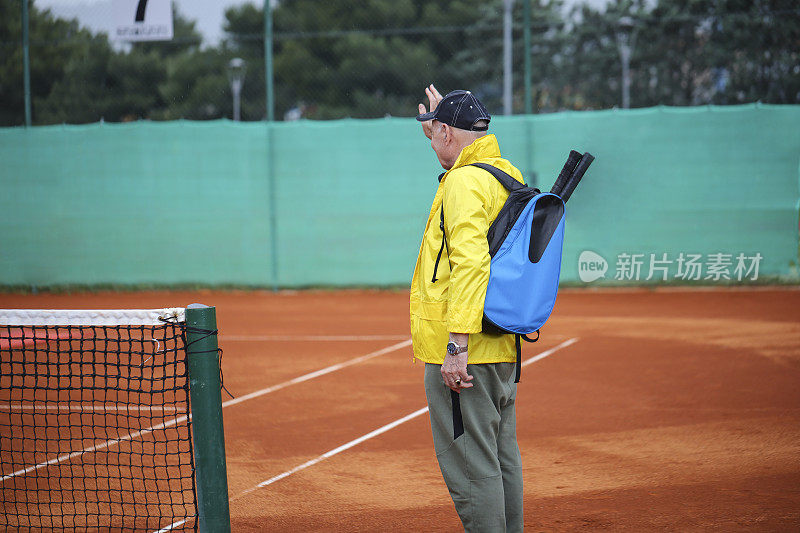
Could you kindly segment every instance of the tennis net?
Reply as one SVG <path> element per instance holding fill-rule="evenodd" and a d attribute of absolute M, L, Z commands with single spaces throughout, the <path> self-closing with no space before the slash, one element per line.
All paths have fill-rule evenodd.
<path fill-rule="evenodd" d="M 74 311 L 56 310 L 0 310 L 0 508 L 0 529 L 28 531 L 76 530 L 158 530 L 167 522 L 175 530 L 194 530 L 197 526 L 194 458 L 190 422 L 190 400 L 184 308 L 153 310 Z"/>

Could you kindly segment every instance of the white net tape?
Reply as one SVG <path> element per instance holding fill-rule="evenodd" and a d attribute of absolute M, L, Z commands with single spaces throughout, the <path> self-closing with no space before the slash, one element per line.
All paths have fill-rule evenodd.
<path fill-rule="evenodd" d="M 65 325 L 86 326 L 141 325 L 163 325 L 162 319 L 170 319 L 185 323 L 185 308 L 167 308 L 162 309 L 133 310 L 127 309 L 93 310 L 34 309 L 0 309 L 0 325 L 17 326 L 34 326 Z"/>

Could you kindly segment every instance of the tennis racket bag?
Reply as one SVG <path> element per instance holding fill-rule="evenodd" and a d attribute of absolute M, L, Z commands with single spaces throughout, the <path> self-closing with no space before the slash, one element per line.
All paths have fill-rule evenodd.
<path fill-rule="evenodd" d="M 514 334 L 517 354 L 516 382 L 519 382 L 521 370 L 521 339 L 534 343 L 539 337 L 539 330 L 549 317 L 555 304 L 560 274 L 565 222 L 565 202 L 569 199 L 594 159 L 591 154 L 572 150 L 554 185 L 548 194 L 519 182 L 502 170 L 484 163 L 471 164 L 490 173 L 509 191 L 509 196 L 487 233 L 491 261 L 490 272 L 484 306 L 483 333 Z M 448 247 L 444 228 L 444 212 L 442 208 L 440 226 L 443 234 L 442 245 L 437 256 L 432 281 L 437 282 L 436 274 L 442 253 Z M 527 337 L 536 332 L 536 338 Z"/>
<path fill-rule="evenodd" d="M 540 191 L 522 184 L 501 170 L 486 164 L 473 164 L 490 172 L 509 192 L 509 197 L 495 220 L 490 227 L 487 235 L 491 265 L 484 308 L 484 327 L 489 331 L 524 335 L 536 332 L 546 321 L 554 307 L 559 280 L 564 232 L 564 203 L 557 195 Z"/>
<path fill-rule="evenodd" d="M 487 234 L 491 264 L 484 306 L 483 332 L 487 333 L 514 334 L 517 352 L 517 383 L 521 372 L 521 339 L 531 342 L 538 340 L 538 331 L 549 317 L 555 304 L 559 281 L 565 221 L 565 206 L 560 197 L 551 193 L 541 193 L 538 189 L 526 186 L 498 168 L 482 163 L 473 163 L 494 176 L 509 192 L 509 196 Z M 527 336 L 536 332 L 535 339 Z"/>
<path fill-rule="evenodd" d="M 564 203 L 557 194 L 543 193 L 520 182 L 496 167 L 480 162 L 471 165 L 484 169 L 497 179 L 509 192 L 509 196 L 487 233 L 491 261 L 490 272 L 484 304 L 483 332 L 490 334 L 514 334 L 517 354 L 516 382 L 519 381 L 521 370 L 521 339 L 534 343 L 538 338 L 538 331 L 550 315 L 555 303 L 559 280 L 564 232 Z M 443 235 L 442 244 L 436 259 L 432 283 L 437 281 L 436 274 L 442 253 L 448 247 L 444 227 L 444 209 L 440 213 L 440 225 Z M 536 338 L 527 337 L 535 332 Z"/>

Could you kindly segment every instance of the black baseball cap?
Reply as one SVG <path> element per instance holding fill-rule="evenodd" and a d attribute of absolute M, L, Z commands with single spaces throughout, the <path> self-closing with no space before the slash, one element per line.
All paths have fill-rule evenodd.
<path fill-rule="evenodd" d="M 435 110 L 427 113 L 420 114 L 415 118 L 419 121 L 437 120 L 456 128 L 473 131 L 486 131 L 489 126 L 475 126 L 478 121 L 483 120 L 490 123 L 491 117 L 482 103 L 470 91 L 462 90 L 454 90 L 446 95 L 440 102 Z"/>

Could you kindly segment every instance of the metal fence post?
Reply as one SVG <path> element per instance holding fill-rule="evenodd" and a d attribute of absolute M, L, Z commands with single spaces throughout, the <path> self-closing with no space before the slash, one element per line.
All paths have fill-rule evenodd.
<path fill-rule="evenodd" d="M 533 147 L 532 117 L 530 116 L 533 112 L 532 105 L 532 70 L 531 47 L 531 0 L 523 0 L 523 23 L 524 85 L 524 112 L 526 116 L 525 122 L 526 156 L 525 165 L 526 163 L 527 179 L 528 185 L 532 187 L 537 187 L 537 177 L 533 170 L 533 163 L 532 159 Z"/>
<path fill-rule="evenodd" d="M 513 99 L 512 44 L 512 13 L 514 0 L 504 0 L 503 48 L 503 115 L 513 115 Z"/>
<path fill-rule="evenodd" d="M 264 39 L 265 61 L 266 110 L 266 117 L 269 122 L 274 121 L 274 97 L 273 74 L 273 26 L 271 4 L 271 0 L 264 0 Z"/>
<path fill-rule="evenodd" d="M 21 20 L 22 30 L 23 59 L 24 95 L 24 104 L 25 126 L 30 127 L 32 122 L 31 103 L 30 70 L 29 37 L 29 25 L 28 0 L 21 0 L 22 8 Z"/>
<path fill-rule="evenodd" d="M 190 304 L 186 309 L 186 335 L 192 418 L 192 427 L 196 475 L 198 510 L 198 525 L 201 532 L 216 533 L 230 533 L 230 518 L 222 414 L 220 372 L 215 308 L 200 304 Z"/>
<path fill-rule="evenodd" d="M 531 46 L 531 0 L 523 0 L 523 27 L 524 31 L 523 35 L 524 59 L 524 96 L 525 102 L 524 109 L 524 113 L 528 115 L 532 114 L 532 89 L 531 85 L 532 81 Z"/>

